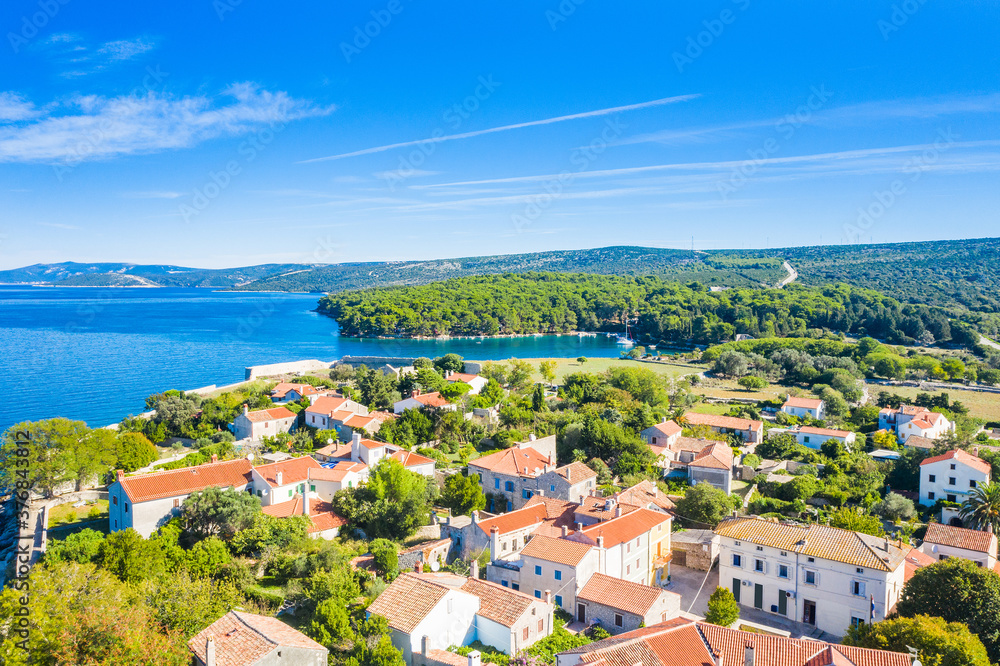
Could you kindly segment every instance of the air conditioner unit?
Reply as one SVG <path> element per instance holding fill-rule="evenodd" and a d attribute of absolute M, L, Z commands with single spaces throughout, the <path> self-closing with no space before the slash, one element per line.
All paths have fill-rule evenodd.
<path fill-rule="evenodd" d="M 794 599 L 795 597 L 795 593 L 792 591 L 785 591 L 785 594 L 787 598 L 791 598 Z"/>
<path fill-rule="evenodd" d="M 741 582 L 743 586 L 748 586 L 748 587 L 752 585 L 752 582 L 750 581 L 745 580 Z"/>

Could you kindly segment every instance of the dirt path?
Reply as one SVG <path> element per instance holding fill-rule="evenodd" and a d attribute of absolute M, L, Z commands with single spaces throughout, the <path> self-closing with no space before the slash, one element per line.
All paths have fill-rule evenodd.
<path fill-rule="evenodd" d="M 783 268 L 790 274 L 784 279 L 778 283 L 777 287 L 782 288 L 795 281 L 798 277 L 798 273 L 790 263 L 787 260 L 783 262 Z"/>

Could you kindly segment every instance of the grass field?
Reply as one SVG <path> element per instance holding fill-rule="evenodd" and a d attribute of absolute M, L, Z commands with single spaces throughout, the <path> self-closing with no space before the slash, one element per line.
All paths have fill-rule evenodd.
<path fill-rule="evenodd" d="M 51 509 L 49 513 L 49 524 L 54 525 L 64 523 L 72 523 L 90 519 L 89 515 L 91 510 L 96 507 L 100 513 L 100 517 L 107 518 L 108 514 L 108 500 L 97 500 L 97 501 L 78 507 L 73 507 L 71 503 L 67 503 L 59 505 Z"/>
<path fill-rule="evenodd" d="M 1000 394 L 964 390 L 958 387 L 942 391 L 923 390 L 915 387 L 889 386 L 871 385 L 869 389 L 874 396 L 884 390 L 891 394 L 895 394 L 907 399 L 913 399 L 920 393 L 927 393 L 933 395 L 938 395 L 943 392 L 948 394 L 952 401 L 959 401 L 969 408 L 970 416 L 983 419 L 987 421 L 1000 423 Z"/>
<path fill-rule="evenodd" d="M 576 359 L 556 358 L 549 359 L 543 358 L 528 358 L 521 359 L 531 364 L 535 370 L 532 381 L 541 381 L 542 379 L 538 371 L 538 363 L 544 360 L 551 360 L 556 362 L 555 376 L 558 384 L 564 376 L 578 372 L 601 373 L 612 367 L 640 367 L 647 368 L 659 374 L 673 378 L 703 372 L 708 366 L 693 363 L 689 364 L 678 362 L 642 362 L 630 359 L 606 358 L 590 358 L 584 363 L 578 363 Z M 476 361 L 481 363 L 485 361 Z"/>

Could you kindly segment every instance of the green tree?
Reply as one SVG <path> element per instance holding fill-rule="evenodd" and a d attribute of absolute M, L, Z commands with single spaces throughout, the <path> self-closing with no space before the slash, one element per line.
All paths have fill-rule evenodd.
<path fill-rule="evenodd" d="M 181 519 L 185 529 L 196 541 L 214 535 L 228 541 L 239 531 L 253 525 L 255 518 L 261 511 L 261 504 L 258 498 L 248 493 L 239 491 L 233 488 L 222 489 L 214 487 L 192 493 L 184 500 L 181 510 Z"/>
<path fill-rule="evenodd" d="M 886 518 L 893 521 L 902 520 L 910 520 L 916 513 L 913 501 L 903 496 L 893 492 L 889 492 L 883 500 L 872 507 L 873 512 Z"/>
<path fill-rule="evenodd" d="M 849 508 L 845 507 L 838 510 L 832 514 L 830 521 L 830 526 L 851 531 L 859 532 L 879 537 L 884 536 L 884 532 L 882 528 L 881 522 L 876 516 L 866 515 L 853 508 Z"/>
<path fill-rule="evenodd" d="M 557 365 L 556 361 L 552 360 L 544 360 L 539 362 L 539 373 L 543 380 L 549 384 L 554 383 L 556 377 L 555 372 Z"/>
<path fill-rule="evenodd" d="M 483 510 L 486 506 L 486 497 L 478 481 L 478 477 L 459 474 L 452 474 L 446 478 L 439 501 L 441 505 L 450 509 L 454 515 L 468 515 L 474 510 Z"/>
<path fill-rule="evenodd" d="M 159 456 L 155 447 L 144 434 L 133 432 L 126 432 L 118 435 L 116 445 L 116 468 L 129 473 L 144 467 L 157 460 Z"/>
<path fill-rule="evenodd" d="M 901 617 L 914 617 L 921 614 L 942 618 L 946 621 L 966 624 L 971 632 L 979 637 L 986 649 L 992 663 L 1000 662 L 1000 575 L 963 558 L 952 558 L 918 569 L 904 587 L 896 609 Z"/>
<path fill-rule="evenodd" d="M 307 537 L 307 531 L 312 525 L 306 516 L 291 516 L 284 518 L 278 518 L 262 513 L 257 513 L 254 518 L 253 524 L 249 527 L 237 532 L 230 542 L 230 547 L 235 554 L 246 556 L 258 556 L 269 551 L 277 551 L 289 549 L 295 544 L 303 543 Z"/>
<path fill-rule="evenodd" d="M 232 558 L 228 548 L 224 542 L 216 536 L 211 536 L 194 544 L 186 554 L 185 566 L 192 576 L 199 577 L 205 577 L 212 576 L 224 566 L 230 562 Z"/>
<path fill-rule="evenodd" d="M 942 618 L 925 615 L 918 615 L 911 617 L 899 617 L 878 622 L 871 625 L 862 624 L 852 625 L 843 641 L 845 645 L 903 653 L 908 653 L 912 647 L 917 650 L 920 663 L 926 666 L 990 666 L 990 661 L 986 649 L 980 639 L 971 633 L 965 624 L 957 622 L 948 622 Z"/>
<path fill-rule="evenodd" d="M 50 540 L 45 555 L 45 561 L 50 562 L 67 562 L 88 563 L 92 562 L 97 558 L 101 545 L 105 538 L 104 533 L 87 528 L 68 536 L 63 540 Z"/>
<path fill-rule="evenodd" d="M 0 486 L 24 488 L 25 483 L 29 489 L 51 497 L 56 487 L 63 483 L 80 481 L 82 470 L 100 473 L 110 470 L 109 452 L 92 450 L 93 445 L 103 443 L 92 436 L 85 423 L 62 418 L 54 418 L 35 422 L 25 422 L 17 424 L 5 431 L 0 449 Z"/>
<path fill-rule="evenodd" d="M 100 567 L 114 575 L 123 582 L 133 584 L 144 580 L 161 576 L 166 572 L 165 554 L 156 542 L 144 539 L 140 534 L 131 528 L 109 534 L 99 546 L 97 560 Z"/>
<path fill-rule="evenodd" d="M 242 603 L 241 595 L 231 583 L 193 576 L 183 570 L 156 582 L 147 581 L 139 587 L 153 618 L 161 625 L 172 631 L 177 631 L 187 640 L 199 631 Z"/>
<path fill-rule="evenodd" d="M 506 379 L 510 388 L 515 391 L 520 391 L 527 387 L 531 377 L 533 370 L 529 362 L 515 358 L 511 358 L 507 364 L 508 366 Z"/>
<path fill-rule="evenodd" d="M 537 412 L 547 411 L 548 408 L 545 397 L 545 391 L 544 386 L 540 383 L 534 385 L 531 398 L 532 404 L 532 411 Z"/>
<path fill-rule="evenodd" d="M 740 611 L 734 595 L 729 589 L 719 586 L 711 595 L 708 602 L 708 611 L 705 618 L 708 623 L 724 627 L 728 627 L 734 624 L 739 618 Z"/>
<path fill-rule="evenodd" d="M 392 578 L 397 574 L 399 569 L 398 548 L 394 542 L 381 538 L 370 541 L 369 549 L 373 557 L 374 563 L 376 568 L 379 573 L 388 578 Z"/>
<path fill-rule="evenodd" d="M 768 383 L 765 378 L 754 375 L 748 375 L 740 378 L 738 381 L 739 385 L 749 391 L 758 391 L 767 387 Z"/>
<path fill-rule="evenodd" d="M 396 380 L 393 376 L 387 375 L 378 370 L 370 369 L 365 366 L 361 366 L 355 371 L 354 382 L 360 394 L 361 402 L 373 409 L 379 409 L 391 407 L 393 394 L 397 387 Z"/>
<path fill-rule="evenodd" d="M 449 353 L 434 359 L 433 364 L 442 375 L 449 372 L 463 372 L 465 364 L 462 356 L 454 353 Z"/>
<path fill-rule="evenodd" d="M 379 462 L 371 473 L 369 481 L 355 490 L 340 490 L 334 497 L 333 503 L 336 512 L 347 520 L 351 527 L 362 530 L 368 538 L 386 538 L 402 540 L 413 534 L 417 527 L 428 523 L 430 503 L 436 494 L 436 486 L 432 479 L 407 470 L 397 461 L 385 459 Z"/>
<path fill-rule="evenodd" d="M 734 507 L 734 502 L 740 498 L 732 498 L 723 491 L 705 482 L 701 482 L 689 488 L 682 499 L 677 502 L 677 512 L 680 516 L 697 522 L 714 526 L 720 522 Z"/>
<path fill-rule="evenodd" d="M 960 511 L 960 517 L 973 529 L 993 532 L 995 534 L 1000 533 L 1000 483 L 995 482 L 979 485 L 973 489 L 962 505 Z"/>

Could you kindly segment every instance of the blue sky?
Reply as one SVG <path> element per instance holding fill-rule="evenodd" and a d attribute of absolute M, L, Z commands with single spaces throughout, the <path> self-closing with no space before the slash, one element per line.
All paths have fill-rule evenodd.
<path fill-rule="evenodd" d="M 1000 153 L 1000 7 L 996 2 L 759 2 L 752 0 L 675 3 L 582 0 L 466 3 L 407 0 L 279 5 L 251 0 L 143 3 L 40 0 L 4 2 L 0 20 L 0 268 L 55 261 L 122 261 L 218 267 L 264 263 L 423 259 L 628 244 L 708 249 L 996 236 Z"/>

